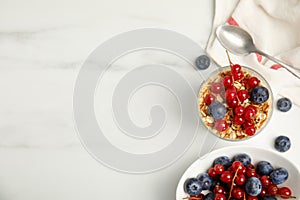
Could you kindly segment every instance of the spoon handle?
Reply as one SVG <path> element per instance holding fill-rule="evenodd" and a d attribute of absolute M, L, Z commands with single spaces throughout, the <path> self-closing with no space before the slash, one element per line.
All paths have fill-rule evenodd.
<path fill-rule="evenodd" d="M 289 65 L 278 59 L 263 52 L 259 50 L 256 51 L 256 52 L 261 55 L 269 59 L 270 60 L 279 64 L 288 71 L 296 77 L 300 79 L 300 69 L 295 68 L 290 65 Z"/>

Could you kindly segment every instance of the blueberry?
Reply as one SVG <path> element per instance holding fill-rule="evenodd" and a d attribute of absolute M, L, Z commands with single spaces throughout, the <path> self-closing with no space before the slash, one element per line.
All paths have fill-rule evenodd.
<path fill-rule="evenodd" d="M 267 101 L 269 97 L 269 93 L 268 89 L 262 86 L 257 86 L 253 88 L 250 94 L 250 100 L 256 103 L 260 103 L 259 104 L 263 103 Z"/>
<path fill-rule="evenodd" d="M 286 112 L 290 110 L 292 106 L 292 101 L 291 103 L 290 99 L 283 97 L 285 98 L 280 98 L 277 102 L 277 108 L 279 111 Z"/>
<path fill-rule="evenodd" d="M 244 166 L 249 166 L 247 165 L 251 164 L 251 158 L 248 154 L 244 153 L 239 153 L 241 154 L 237 154 L 234 158 L 235 161 L 238 161 L 242 162 Z"/>
<path fill-rule="evenodd" d="M 275 169 L 270 175 L 270 180 L 275 184 L 281 184 L 285 182 L 288 178 L 289 175 L 287 170 L 286 169 L 281 167 L 282 168 Z"/>
<path fill-rule="evenodd" d="M 213 183 L 213 179 L 206 173 L 201 173 L 203 174 L 199 174 L 197 177 L 197 178 L 200 182 L 202 186 L 202 190 L 206 190 L 210 189 Z"/>
<path fill-rule="evenodd" d="M 273 167 L 269 162 L 265 161 L 261 161 L 257 163 L 256 172 L 260 175 L 267 175 L 269 176 L 273 170 Z"/>
<path fill-rule="evenodd" d="M 259 195 L 262 189 L 262 185 L 260 181 L 257 177 L 250 177 L 247 181 L 245 185 L 245 190 L 247 194 L 251 196 L 255 196 Z"/>
<path fill-rule="evenodd" d="M 221 156 L 217 158 L 216 158 L 213 163 L 213 166 L 217 165 L 215 164 L 220 164 L 224 166 L 226 168 L 230 167 L 232 163 L 232 160 L 227 156 Z"/>
<path fill-rule="evenodd" d="M 202 191 L 202 186 L 200 182 L 197 178 L 190 178 L 186 180 L 184 184 L 184 188 L 185 192 L 189 194 L 191 196 L 195 196 L 199 195 Z"/>
<path fill-rule="evenodd" d="M 261 197 L 260 200 L 276 200 L 278 199 L 274 196 L 264 196 L 266 197 Z"/>
<path fill-rule="evenodd" d="M 218 102 L 214 102 L 209 105 L 208 110 L 209 113 L 214 119 L 218 120 L 224 118 L 226 113 L 226 108 L 222 103 Z"/>
<path fill-rule="evenodd" d="M 210 192 L 205 195 L 203 200 L 214 200 L 214 195 L 215 197 L 214 193 Z"/>
<path fill-rule="evenodd" d="M 291 146 L 291 143 L 289 138 L 285 136 L 279 136 L 275 139 L 275 143 L 274 146 L 277 151 L 281 152 L 285 152 L 289 150 Z"/>
<path fill-rule="evenodd" d="M 207 69 L 210 65 L 210 59 L 209 57 L 205 55 L 202 55 L 198 57 L 197 58 L 195 62 L 195 63 L 198 69 L 202 70 Z"/>

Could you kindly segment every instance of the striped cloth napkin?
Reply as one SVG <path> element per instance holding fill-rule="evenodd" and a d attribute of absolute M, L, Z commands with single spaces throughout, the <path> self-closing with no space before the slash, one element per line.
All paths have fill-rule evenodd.
<path fill-rule="evenodd" d="M 220 44 L 216 38 L 215 31 L 218 26 L 226 23 L 232 25 L 239 26 L 249 32 L 253 38 L 257 48 L 294 66 L 300 69 L 300 0 L 233 0 L 229 1 L 219 0 L 215 0 L 215 13 L 212 31 L 207 47 L 207 53 L 211 56 L 213 60 L 221 66 L 225 66 L 229 64 L 226 56 L 224 47 Z M 251 54 L 247 56 L 236 56 L 231 53 L 231 60 L 236 63 L 250 67 L 261 73 L 267 80 L 270 84 L 275 98 L 282 96 L 290 98 L 294 104 L 300 106 L 300 80 L 292 75 L 279 65 L 258 54 Z"/>

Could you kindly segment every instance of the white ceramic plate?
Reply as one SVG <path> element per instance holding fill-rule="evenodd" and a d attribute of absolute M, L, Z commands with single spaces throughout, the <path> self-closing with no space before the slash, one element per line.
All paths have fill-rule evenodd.
<path fill-rule="evenodd" d="M 176 200 L 181 200 L 185 197 L 187 197 L 187 195 L 184 191 L 183 187 L 185 180 L 191 177 L 195 177 L 199 174 L 207 171 L 212 165 L 214 159 L 220 156 L 226 155 L 231 158 L 239 153 L 246 153 L 251 156 L 253 165 L 262 160 L 268 161 L 272 164 L 274 168 L 283 167 L 287 169 L 289 173 L 289 177 L 287 181 L 280 186 L 287 186 L 291 188 L 294 196 L 300 199 L 300 173 L 296 166 L 288 160 L 289 159 L 284 158 L 284 154 L 277 153 L 277 152 L 255 147 L 243 146 L 231 146 L 233 147 L 228 147 L 215 150 L 195 161 L 185 172 L 181 178 L 178 184 L 176 194 Z"/>

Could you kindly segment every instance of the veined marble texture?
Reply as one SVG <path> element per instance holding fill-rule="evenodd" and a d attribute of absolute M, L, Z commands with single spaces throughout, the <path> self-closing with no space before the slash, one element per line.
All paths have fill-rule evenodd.
<path fill-rule="evenodd" d="M 204 48 L 210 33 L 213 15 L 213 2 L 208 0 L 203 1 L 155 0 L 151 1 L 141 0 L 125 0 L 97 1 L 45 0 L 41 1 L 1 0 L 0 5 L 0 145 L 0 199 L 7 200 L 59 200 L 130 199 L 134 200 L 142 198 L 146 200 L 161 199 L 174 199 L 176 186 L 182 173 L 198 156 L 199 146 L 203 142 L 196 138 L 192 146 L 179 161 L 170 167 L 155 173 L 140 175 L 133 175 L 117 172 L 102 165 L 92 158 L 81 145 L 76 132 L 73 117 L 72 107 L 74 84 L 81 66 L 90 53 L 100 44 L 115 35 L 127 31 L 139 28 L 152 27 L 174 30 L 191 38 Z M 295 119 L 290 115 L 284 118 L 286 123 L 290 125 L 286 129 L 275 126 L 283 117 L 276 115 L 274 120 L 270 122 L 268 133 L 274 132 L 278 133 L 294 131 Z M 112 68 L 112 77 L 118 76 L 119 71 Z M 292 149 L 286 156 L 291 158 L 296 150 Z M 228 145 L 230 143 L 222 142 L 219 147 Z M 291 135 L 292 141 L 296 140 L 298 136 Z M 267 140 L 267 147 L 271 147 L 271 141 Z M 295 107 L 294 116 L 300 110 Z M 249 141 L 248 144 L 256 144 L 257 141 Z M 145 123 L 146 119 L 142 118 L 140 123 Z M 262 140 L 268 136 L 259 135 Z M 132 116 L 138 120 L 140 115 Z M 163 58 L 158 58 L 167 63 Z M 299 160 L 294 161 L 299 164 Z"/>

